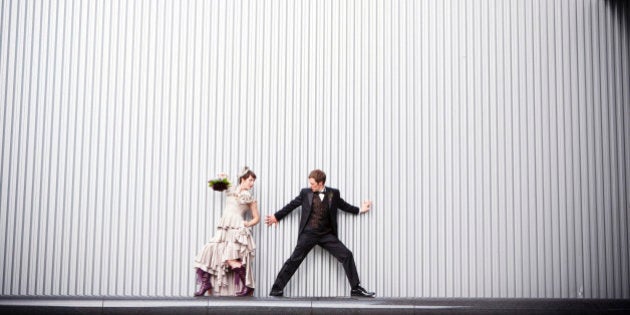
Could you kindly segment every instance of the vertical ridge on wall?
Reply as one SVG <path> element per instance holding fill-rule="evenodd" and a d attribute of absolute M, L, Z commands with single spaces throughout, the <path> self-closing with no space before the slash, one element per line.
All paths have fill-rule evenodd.
<path fill-rule="evenodd" d="M 327 185 L 341 189 L 344 200 L 359 207 L 366 198 L 374 201 L 374 208 L 365 215 L 338 214 L 339 237 L 354 254 L 362 285 L 383 297 L 477 297 L 628 298 L 630 294 L 629 224 L 630 70 L 628 4 L 610 0 L 453 0 L 339 1 L 241 0 L 31 1 L 1 0 L 0 5 L 0 161 L 0 249 L 0 295 L 95 296 L 189 296 L 196 285 L 191 262 L 197 251 L 213 236 L 226 197 L 207 188 L 207 180 L 225 171 L 233 182 L 242 166 L 250 166 L 258 176 L 254 191 L 262 221 L 294 198 L 307 183 L 308 172 L 317 167 L 327 172 Z M 264 297 L 296 244 L 300 217 L 298 209 L 275 227 L 257 226 L 252 230 L 257 246 L 254 267 L 257 294 Z M 347 296 L 350 289 L 342 266 L 319 246 L 311 252 L 284 291 L 289 296 Z"/>

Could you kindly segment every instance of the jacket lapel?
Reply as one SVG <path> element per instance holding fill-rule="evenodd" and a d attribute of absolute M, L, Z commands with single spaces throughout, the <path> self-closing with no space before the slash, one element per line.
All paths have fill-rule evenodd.
<path fill-rule="evenodd" d="M 310 190 L 307 195 L 308 206 L 309 212 L 312 207 L 312 202 L 314 193 Z"/>

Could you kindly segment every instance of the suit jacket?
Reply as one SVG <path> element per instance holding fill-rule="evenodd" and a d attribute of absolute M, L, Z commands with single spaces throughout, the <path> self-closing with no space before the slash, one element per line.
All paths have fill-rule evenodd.
<path fill-rule="evenodd" d="M 292 211 L 301 205 L 301 217 L 299 229 L 299 234 L 302 233 L 308 221 L 311 212 L 311 208 L 314 192 L 309 188 L 304 188 L 296 198 L 274 214 L 275 218 L 280 221 Z M 338 236 L 337 219 L 337 215 L 338 209 L 349 213 L 358 214 L 360 211 L 358 207 L 349 204 L 341 198 L 339 190 L 325 186 L 325 203 L 326 201 L 329 208 L 330 221 L 332 226 L 333 235 Z"/>

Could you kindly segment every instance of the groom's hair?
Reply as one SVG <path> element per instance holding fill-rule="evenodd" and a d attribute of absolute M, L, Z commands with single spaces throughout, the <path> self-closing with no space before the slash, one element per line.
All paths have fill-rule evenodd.
<path fill-rule="evenodd" d="M 326 181 L 326 175 L 323 171 L 319 169 L 314 169 L 316 170 L 311 171 L 309 175 L 309 178 L 313 178 L 317 183 L 325 183 Z"/>

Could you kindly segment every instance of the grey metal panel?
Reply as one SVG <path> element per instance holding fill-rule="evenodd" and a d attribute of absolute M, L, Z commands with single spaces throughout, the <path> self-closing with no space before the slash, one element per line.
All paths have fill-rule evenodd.
<path fill-rule="evenodd" d="M 0 71 L 1 129 L 0 207 L 1 295 L 187 296 L 195 289 L 190 260 L 213 233 L 224 199 L 206 188 L 206 181 L 222 170 L 233 174 L 246 163 L 259 174 L 255 190 L 263 217 L 282 207 L 306 185 L 307 172 L 317 167 L 327 170 L 330 185 L 340 188 L 346 200 L 356 205 L 368 198 L 374 200 L 374 211 L 362 216 L 339 214 L 340 238 L 354 253 L 363 284 L 384 297 L 541 297 L 630 298 L 628 212 L 630 157 L 630 78 L 627 5 L 619 1 L 585 0 L 322 1 L 254 0 L 224 1 L 4 1 L 0 4 Z M 272 229 L 259 225 L 253 231 L 258 246 L 255 267 L 258 295 L 264 296 L 297 242 L 298 210 Z M 285 289 L 289 296 L 346 296 L 349 289 L 342 267 L 327 253 L 316 247 Z"/>

